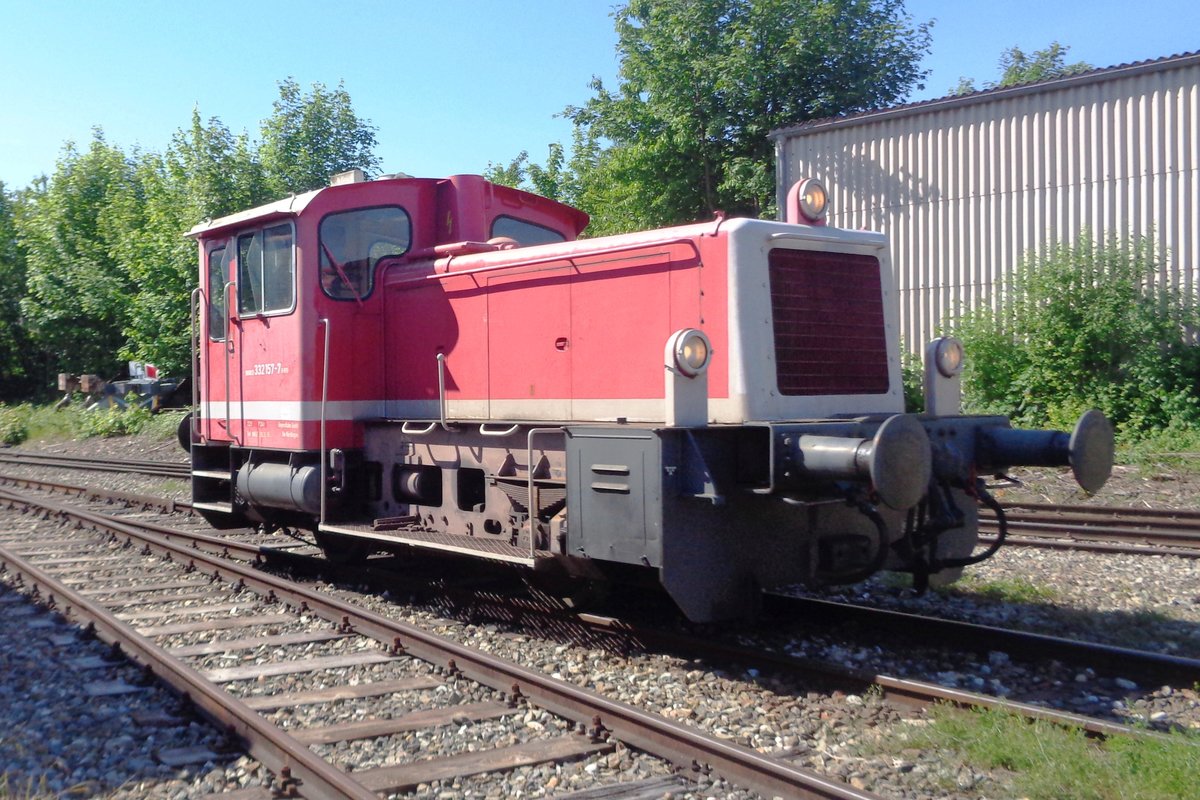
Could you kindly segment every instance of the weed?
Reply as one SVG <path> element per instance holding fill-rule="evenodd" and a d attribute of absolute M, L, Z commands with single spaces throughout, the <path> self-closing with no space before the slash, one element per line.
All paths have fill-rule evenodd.
<path fill-rule="evenodd" d="M 38 800 L 55 797 L 55 793 L 49 790 L 44 775 L 36 783 L 33 778 L 27 778 L 22 781 L 10 777 L 9 772 L 0 773 L 0 800 Z"/>
<path fill-rule="evenodd" d="M 980 411 L 1007 413 L 1022 424 L 1037 427 L 1071 424 L 1080 411 L 1092 407 L 1101 409 L 1117 424 L 1130 431 L 1150 431 L 1167 426 L 1200 426 L 1200 398 L 1194 390 L 1200 371 L 1200 348 L 1189 334 L 1200 324 L 1200 313 L 1191 295 L 1169 288 L 1157 279 L 1159 265 L 1150 239 L 1124 244 L 1113 238 L 1097 242 L 1085 230 L 1074 245 L 1057 245 L 1041 255 L 1029 254 L 1000 294 L 1000 307 L 983 306 L 963 316 L 955 328 L 971 355 L 963 377 L 968 406 Z"/>

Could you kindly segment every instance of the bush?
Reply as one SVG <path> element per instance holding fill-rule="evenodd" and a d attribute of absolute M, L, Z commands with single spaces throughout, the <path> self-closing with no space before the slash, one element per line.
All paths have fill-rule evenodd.
<path fill-rule="evenodd" d="M 903 389 L 905 404 L 905 412 L 910 413 L 919 413 L 924 410 L 923 357 L 908 351 L 902 341 L 901 348 L 901 362 Z"/>
<path fill-rule="evenodd" d="M 107 438 L 117 436 L 135 434 L 142 430 L 152 418 L 149 410 L 138 407 L 123 409 L 115 407 L 88 409 L 76 417 L 76 433 L 81 439 L 99 436 Z"/>
<path fill-rule="evenodd" d="M 27 405 L 12 407 L 0 405 L 0 444 L 7 445 L 14 445 L 22 443 L 28 438 L 31 407 Z"/>
<path fill-rule="evenodd" d="M 1086 408 L 1099 408 L 1121 429 L 1131 436 L 1170 426 L 1200 427 L 1200 399 L 1196 391 L 1200 368 L 1200 350 L 1191 335 L 1200 328 L 1200 315 L 1191 299 L 1160 281 L 1150 240 L 1124 245 L 1113 240 L 1101 245 L 1085 235 L 1075 246 L 1060 245 L 1043 257 L 1030 257 L 1020 265 L 997 310 L 984 308 L 964 316 L 956 330 L 971 355 L 964 376 L 965 399 L 970 409 L 983 413 L 1005 413 L 1024 425 L 1069 427 Z"/>

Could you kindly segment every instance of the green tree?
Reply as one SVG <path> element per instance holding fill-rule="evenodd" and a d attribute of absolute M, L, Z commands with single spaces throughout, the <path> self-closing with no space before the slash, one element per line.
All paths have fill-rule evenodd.
<path fill-rule="evenodd" d="M 376 143 L 374 126 L 357 116 L 353 109 L 350 96 L 341 82 L 332 92 L 320 83 L 314 83 L 309 94 L 303 95 L 299 86 L 291 77 L 279 83 L 280 97 L 274 102 L 274 113 L 262 123 L 262 142 L 259 153 L 268 187 L 277 197 L 326 186 L 331 175 L 356 167 L 371 175 L 378 169 L 379 160 L 374 153 Z"/>
<path fill-rule="evenodd" d="M 920 61 L 930 48 L 929 23 L 914 25 L 901 0 L 632 0 L 614 12 L 620 65 L 618 86 L 612 90 L 595 78 L 591 85 L 594 95 L 586 104 L 563 112 L 575 125 L 575 146 L 570 165 L 569 197 L 593 216 L 592 230 L 601 233 L 689 221 L 709 216 L 718 209 L 752 215 L 773 213 L 775 152 L 767 134 L 774 128 L 892 104 L 921 84 Z"/>
<path fill-rule="evenodd" d="M 1017 46 L 1011 47 L 1000 56 L 999 67 L 1002 75 L 998 81 L 984 84 L 985 89 L 1002 88 L 1068 76 L 1092 70 L 1094 65 L 1082 61 L 1066 64 L 1066 55 L 1070 48 L 1054 41 L 1045 49 L 1034 51 L 1030 56 Z M 958 86 L 951 93 L 955 95 L 967 94 L 977 90 L 973 79 L 960 77 Z"/>
<path fill-rule="evenodd" d="M 1067 64 L 1065 58 L 1069 47 L 1053 41 L 1048 47 L 1028 55 L 1015 45 L 1001 56 L 1000 63 L 1002 74 L 997 86 L 1006 87 L 1073 75 L 1091 70 L 1094 66 L 1084 61 Z"/>
<path fill-rule="evenodd" d="M 0 181 L 0 400 L 20 399 L 28 389 L 27 382 L 31 364 L 30 351 L 21 316 L 20 305 L 25 292 L 26 272 L 24 253 L 18 242 L 16 216 L 19 212 L 20 196 L 11 192 Z"/>
<path fill-rule="evenodd" d="M 574 188 L 574 175 L 567 165 L 563 146 L 559 143 L 551 143 L 548 148 L 548 157 L 544 166 L 530 161 L 528 151 L 522 151 L 506 165 L 490 163 L 483 174 L 491 182 L 515 188 L 521 188 L 560 202 L 571 202 Z"/>
<path fill-rule="evenodd" d="M 120 258 L 137 288 L 124 330 L 129 343 L 122 354 L 128 358 L 152 362 L 172 375 L 186 374 L 190 368 L 189 319 L 191 291 L 198 281 L 195 244 L 183 235 L 202 219 L 218 217 L 271 200 L 255 147 L 246 135 L 233 136 L 219 119 L 212 118 L 204 125 L 198 111 L 194 111 L 190 128 L 178 130 L 163 155 L 147 154 L 138 163 L 136 174 L 144 210 L 139 224 L 123 229 Z"/>
<path fill-rule="evenodd" d="M 58 371 L 112 373 L 118 364 L 118 354 L 126 344 L 124 328 L 134 287 L 119 255 L 122 231 L 140 224 L 141 198 L 132 161 L 118 148 L 107 143 L 100 129 L 96 129 L 88 150 L 81 152 L 68 142 L 51 179 L 28 190 L 24 211 L 16 217 L 18 238 L 26 256 L 28 290 L 20 305 L 29 337 L 44 355 L 44 376 Z"/>

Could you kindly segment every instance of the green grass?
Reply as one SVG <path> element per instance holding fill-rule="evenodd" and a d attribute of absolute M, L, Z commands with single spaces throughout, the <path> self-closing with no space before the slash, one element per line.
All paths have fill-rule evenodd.
<path fill-rule="evenodd" d="M 1200 738 L 1177 733 L 1161 738 L 1115 736 L 1099 744 L 1088 738 L 1080 731 L 1064 729 L 1044 722 L 1029 722 L 1015 715 L 999 711 L 962 712 L 942 705 L 932 710 L 933 725 L 916 730 L 902 746 L 932 748 L 953 755 L 975 769 L 1010 770 L 1018 796 L 1031 800 L 1073 798 L 1083 800 L 1173 800 L 1200 797 Z"/>
<path fill-rule="evenodd" d="M 959 581 L 939 591 L 973 597 L 987 602 L 1031 604 L 1047 603 L 1058 599 L 1058 594 L 1052 587 L 1020 578 L 1013 578 L 985 581 L 969 573 Z"/>

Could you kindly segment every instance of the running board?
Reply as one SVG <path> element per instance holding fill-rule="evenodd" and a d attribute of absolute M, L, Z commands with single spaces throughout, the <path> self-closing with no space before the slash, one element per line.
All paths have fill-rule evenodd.
<path fill-rule="evenodd" d="M 505 542 L 462 535 L 413 530 L 396 530 L 380 531 L 368 525 L 326 523 L 319 526 L 318 531 L 361 538 L 367 538 L 390 544 L 397 544 L 465 555 L 501 562 L 533 567 L 541 560 L 552 558 L 552 554 L 545 551 L 536 551 L 531 554 L 529 550 L 516 547 Z"/>

